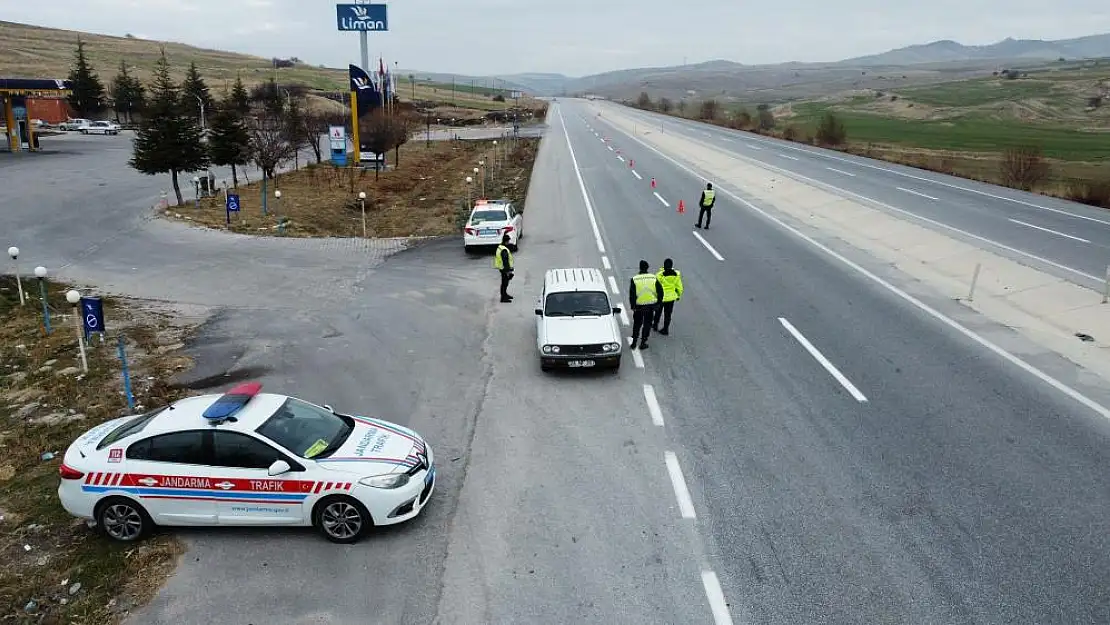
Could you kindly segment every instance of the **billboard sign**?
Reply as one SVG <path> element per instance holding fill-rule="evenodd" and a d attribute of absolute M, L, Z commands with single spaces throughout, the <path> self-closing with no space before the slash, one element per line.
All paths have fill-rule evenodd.
<path fill-rule="evenodd" d="M 339 31 L 388 31 L 387 4 L 337 4 L 337 26 Z"/>

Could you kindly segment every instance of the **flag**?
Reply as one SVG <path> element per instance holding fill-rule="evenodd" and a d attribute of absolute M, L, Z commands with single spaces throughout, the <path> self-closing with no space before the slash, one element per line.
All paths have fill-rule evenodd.
<path fill-rule="evenodd" d="M 372 110 L 381 106 L 382 102 L 381 95 L 368 74 L 361 68 L 352 64 L 349 67 L 349 74 L 350 90 L 356 93 L 358 112 L 360 118 Z"/>

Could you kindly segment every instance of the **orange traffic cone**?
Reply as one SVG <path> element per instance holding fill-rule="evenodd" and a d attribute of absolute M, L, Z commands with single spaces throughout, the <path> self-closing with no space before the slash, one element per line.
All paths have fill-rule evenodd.
<path fill-rule="evenodd" d="M 651 180 L 651 188 L 654 189 L 656 188 L 656 181 L 654 177 L 652 177 Z"/>
<path fill-rule="evenodd" d="M 684 203 L 684 201 L 680 199 L 679 203 L 678 204 L 677 212 L 681 214 L 685 212 Z"/>

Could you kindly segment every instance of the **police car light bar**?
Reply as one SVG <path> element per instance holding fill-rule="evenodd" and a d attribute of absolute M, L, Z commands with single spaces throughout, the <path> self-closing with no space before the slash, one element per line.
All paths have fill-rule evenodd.
<path fill-rule="evenodd" d="M 262 387 L 261 383 L 251 382 L 238 385 L 230 389 L 205 410 L 202 416 L 206 419 L 215 422 L 225 420 L 240 410 L 253 398 L 259 393 Z"/>

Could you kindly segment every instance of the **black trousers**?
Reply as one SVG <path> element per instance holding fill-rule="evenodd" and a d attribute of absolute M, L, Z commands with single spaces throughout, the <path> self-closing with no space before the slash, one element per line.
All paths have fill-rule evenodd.
<path fill-rule="evenodd" d="M 507 290 L 509 283 L 513 277 L 513 272 L 511 271 L 500 271 L 501 280 L 500 285 L 500 293 L 501 299 L 508 299 L 509 297 Z"/>
<path fill-rule="evenodd" d="M 701 206 L 700 209 L 697 224 L 700 226 L 702 223 L 703 216 L 705 218 L 705 222 L 704 226 L 708 228 L 710 224 L 712 212 L 712 207 Z"/>
<path fill-rule="evenodd" d="M 675 301 L 661 302 L 658 312 L 655 317 L 654 326 L 657 331 L 660 330 L 660 322 L 662 319 L 662 330 L 669 330 L 669 328 L 674 307 Z"/>
<path fill-rule="evenodd" d="M 656 312 L 656 305 L 647 305 L 634 308 L 633 315 L 633 323 L 632 336 L 635 341 L 639 337 L 641 341 L 646 341 L 649 337 L 653 325 Z"/>

